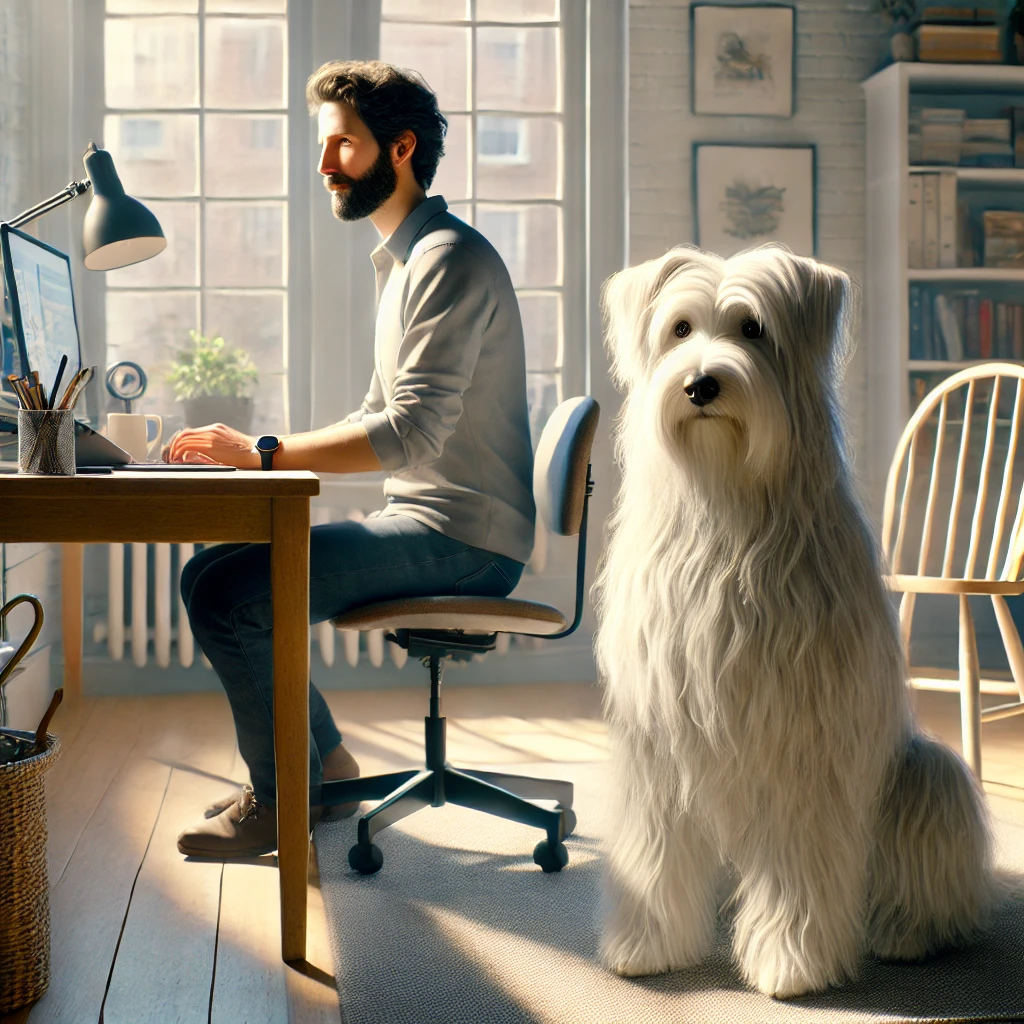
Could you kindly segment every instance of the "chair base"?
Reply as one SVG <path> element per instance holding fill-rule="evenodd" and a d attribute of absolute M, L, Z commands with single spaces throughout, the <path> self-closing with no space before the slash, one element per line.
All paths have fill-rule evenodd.
<path fill-rule="evenodd" d="M 358 821 L 358 840 L 349 853 L 349 865 L 362 874 L 373 874 L 383 865 L 383 854 L 373 842 L 374 836 L 383 829 L 426 806 L 440 807 L 449 802 L 543 829 L 547 836 L 534 848 L 534 861 L 546 872 L 558 871 L 568 863 L 568 855 L 562 840 L 575 829 L 576 817 L 572 809 L 573 785 L 569 782 L 511 775 L 494 772 L 455 769 L 446 763 L 437 768 L 412 769 L 375 776 L 323 783 L 321 801 L 324 806 L 374 799 L 382 801 Z M 445 719 L 427 718 L 428 734 L 439 726 L 443 737 Z M 534 799 L 556 800 L 558 807 L 548 810 L 533 803 Z"/>

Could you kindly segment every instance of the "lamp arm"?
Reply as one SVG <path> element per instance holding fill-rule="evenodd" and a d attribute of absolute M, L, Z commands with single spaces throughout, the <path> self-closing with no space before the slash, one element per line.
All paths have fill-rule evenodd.
<path fill-rule="evenodd" d="M 91 182 L 88 178 L 81 181 L 72 181 L 64 189 L 38 204 L 24 211 L 6 222 L 11 227 L 19 227 L 47 213 L 85 193 L 91 186 Z"/>

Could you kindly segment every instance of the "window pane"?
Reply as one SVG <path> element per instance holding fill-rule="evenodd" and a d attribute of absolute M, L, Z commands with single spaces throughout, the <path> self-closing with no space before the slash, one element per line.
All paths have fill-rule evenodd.
<path fill-rule="evenodd" d="M 253 435 L 270 434 L 278 435 L 287 434 L 290 430 L 287 397 L 287 374 L 267 374 L 261 376 L 254 397 L 252 431 Z"/>
<path fill-rule="evenodd" d="M 164 108 L 193 107 L 198 104 L 198 19 L 194 17 L 108 19 L 105 23 L 105 94 L 107 107 L 131 109 L 149 107 Z"/>
<path fill-rule="evenodd" d="M 440 194 L 450 201 L 469 197 L 469 160 L 468 145 L 469 115 L 446 115 L 448 122 L 448 129 L 444 140 L 445 154 L 441 159 L 433 184 L 430 190 L 433 194 Z"/>
<path fill-rule="evenodd" d="M 553 373 L 527 373 L 527 392 L 531 438 L 535 449 L 540 438 L 541 432 L 552 412 L 562 401 L 562 385 L 561 374 Z"/>
<path fill-rule="evenodd" d="M 527 370 L 534 371 L 559 369 L 562 364 L 562 348 L 560 343 L 562 320 L 560 295 L 518 295 L 518 301 L 522 318 L 526 355 Z"/>
<path fill-rule="evenodd" d="M 380 25 L 380 43 L 381 59 L 399 66 L 414 69 L 421 74 L 429 86 L 436 93 L 440 108 L 444 110 L 465 111 L 469 109 L 468 68 L 469 30 L 458 27 L 431 26 L 384 23 Z"/>
<path fill-rule="evenodd" d="M 205 120 L 204 158 L 205 162 L 204 188 L 207 195 L 217 196 L 282 195 L 286 193 L 286 121 L 282 115 L 255 116 L 208 114 Z"/>
<path fill-rule="evenodd" d="M 206 0 L 206 13 L 278 14 L 286 14 L 287 0 Z"/>
<path fill-rule="evenodd" d="M 505 206 L 479 203 L 476 212 L 476 226 L 492 243 L 505 261 L 514 285 L 518 288 L 551 286 L 561 284 L 561 210 L 556 206 Z"/>
<path fill-rule="evenodd" d="M 104 146 L 110 151 L 123 186 L 128 194 L 136 197 L 159 196 L 185 196 L 198 194 L 198 116 L 194 114 L 167 115 L 153 114 L 134 115 L 107 115 L 104 120 Z"/>
<path fill-rule="evenodd" d="M 477 122 L 477 194 L 483 198 L 561 198 L 561 124 L 556 118 L 514 118 L 491 115 L 479 115 Z"/>
<path fill-rule="evenodd" d="M 382 0 L 381 15 L 386 18 L 400 18 L 404 17 L 427 21 L 465 20 L 469 17 L 468 0 Z"/>
<path fill-rule="evenodd" d="M 477 0 L 476 18 L 481 21 L 553 21 L 559 18 L 559 0 Z"/>
<path fill-rule="evenodd" d="M 473 225 L 472 206 L 470 203 L 454 203 L 449 205 L 449 212 L 463 221 L 467 224 Z"/>
<path fill-rule="evenodd" d="M 178 13 L 196 13 L 198 9 L 198 0 L 106 0 L 106 12 L 112 14 L 155 14 Z"/>
<path fill-rule="evenodd" d="M 198 286 L 198 266 L 197 251 L 199 220 L 199 207 L 197 202 L 174 202 L 148 201 L 146 205 L 158 219 L 167 239 L 167 248 L 155 257 L 127 267 L 107 272 L 104 278 L 109 288 L 176 286 Z"/>
<path fill-rule="evenodd" d="M 206 206 L 206 270 L 207 284 L 216 287 L 240 286 L 244 287 L 281 286 L 285 284 L 285 204 L 280 202 L 252 203 L 208 202 Z"/>
<path fill-rule="evenodd" d="M 282 108 L 286 106 L 285 20 L 279 19 L 272 20 L 210 17 L 206 20 L 205 103 L 213 108 Z"/>
<path fill-rule="evenodd" d="M 557 111 L 561 109 L 559 28 L 480 28 L 477 33 L 477 106 L 481 109 L 520 111 Z"/>
<path fill-rule="evenodd" d="M 165 379 L 175 352 L 189 343 L 188 331 L 199 326 L 199 305 L 198 292 L 141 292 L 107 291 L 106 296 L 107 350 L 107 364 L 126 359 L 138 362 L 147 373 L 148 384 L 145 395 L 133 405 L 133 411 L 166 415 L 181 414 L 182 406 L 174 400 L 173 388 Z"/>
<path fill-rule="evenodd" d="M 229 342 L 248 351 L 261 373 L 279 373 L 285 371 L 284 342 L 284 319 L 285 297 L 283 292 L 253 293 L 249 292 L 211 291 L 207 294 L 205 324 L 206 334 L 221 335 Z"/>

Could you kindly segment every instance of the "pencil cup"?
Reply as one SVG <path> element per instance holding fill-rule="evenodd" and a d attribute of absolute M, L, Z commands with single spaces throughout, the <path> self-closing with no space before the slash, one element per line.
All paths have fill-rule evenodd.
<path fill-rule="evenodd" d="M 75 456 L 74 413 L 72 409 L 62 410 L 31 410 L 19 409 L 18 414 L 18 432 L 19 472 L 23 474 L 46 475 L 75 475 Z"/>

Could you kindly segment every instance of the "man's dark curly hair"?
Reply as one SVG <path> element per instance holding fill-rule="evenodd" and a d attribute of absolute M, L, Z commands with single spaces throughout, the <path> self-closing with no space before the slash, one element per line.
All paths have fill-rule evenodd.
<path fill-rule="evenodd" d="M 322 104 L 332 102 L 349 103 L 367 126 L 382 149 L 386 149 L 406 130 L 412 131 L 417 139 L 412 158 L 412 171 L 421 188 L 427 189 L 433 181 L 439 160 L 444 153 L 443 141 L 449 124 L 438 109 L 436 96 L 418 73 L 379 61 L 334 61 L 326 63 L 310 76 L 306 88 L 306 98 L 310 114 L 316 114 Z"/>

